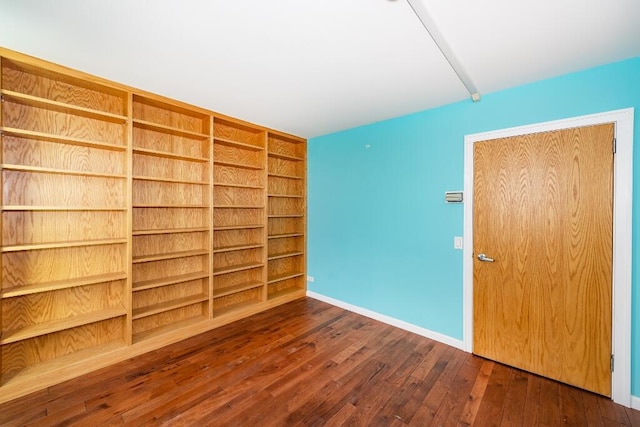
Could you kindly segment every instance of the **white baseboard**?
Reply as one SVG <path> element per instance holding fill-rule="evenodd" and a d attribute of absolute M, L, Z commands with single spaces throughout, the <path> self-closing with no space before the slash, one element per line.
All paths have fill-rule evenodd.
<path fill-rule="evenodd" d="M 462 341 L 415 325 L 386 315 L 381 314 L 371 310 L 357 306 L 329 297 L 317 293 L 312 291 L 307 291 L 307 296 L 347 310 L 402 329 L 442 343 L 459 349 L 464 351 L 464 342 Z"/>
<path fill-rule="evenodd" d="M 631 396 L 631 408 L 636 410 L 640 410 L 640 397 L 639 397 L 632 395 Z"/>

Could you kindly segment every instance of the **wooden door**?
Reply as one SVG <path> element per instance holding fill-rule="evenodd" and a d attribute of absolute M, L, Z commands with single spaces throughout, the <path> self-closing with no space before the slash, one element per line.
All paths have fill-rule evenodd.
<path fill-rule="evenodd" d="M 607 396 L 611 395 L 612 264 L 613 152 L 614 124 L 607 124 L 484 141 L 474 144 L 474 201 L 473 214 L 474 248 L 473 294 L 474 304 L 474 353 L 493 360 Z M 477 256 L 482 253 L 495 261 L 480 261 Z"/>

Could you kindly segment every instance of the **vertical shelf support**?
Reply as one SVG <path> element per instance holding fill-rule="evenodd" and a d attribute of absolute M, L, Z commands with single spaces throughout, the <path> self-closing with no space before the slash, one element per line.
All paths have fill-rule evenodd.
<path fill-rule="evenodd" d="M 209 179 L 208 192 L 209 203 L 208 220 L 209 235 L 208 246 L 209 252 L 210 254 L 208 262 L 208 318 L 213 319 L 213 303 L 214 279 L 213 274 L 215 253 L 214 252 L 214 206 L 214 138 L 215 120 L 213 116 L 209 116 L 209 141 L 208 139 L 209 154 L 208 181 Z"/>
<path fill-rule="evenodd" d="M 126 262 L 127 273 L 125 295 L 125 302 L 124 306 L 127 313 L 125 321 L 125 335 L 124 340 L 128 346 L 132 344 L 132 307 L 133 293 L 132 288 L 133 266 L 132 262 L 133 258 L 133 208 L 132 204 L 133 186 L 133 93 L 128 93 L 126 97 L 126 111 L 127 115 L 126 130 L 126 142 L 127 146 L 126 157 L 126 196 L 127 209 L 126 216 L 127 239 Z"/>
<path fill-rule="evenodd" d="M 262 261 L 264 265 L 263 272 L 263 281 L 264 285 L 262 291 L 262 301 L 268 301 L 268 278 L 269 274 L 268 263 L 268 236 L 269 232 L 268 227 L 269 198 L 268 195 L 269 183 L 268 176 L 269 164 L 268 160 L 269 140 L 269 136 L 268 132 L 263 132 L 263 144 L 264 148 L 263 155 L 263 162 L 264 166 L 263 175 L 264 188 L 263 193 L 263 218 L 262 220 L 264 225 L 263 230 L 263 237 L 262 237 L 264 245 Z"/>
<path fill-rule="evenodd" d="M 1 231 L 4 230 L 3 217 L 3 209 L 0 209 L 0 247 L 4 247 L 4 233 Z M 4 135 L 0 130 L 0 165 L 4 164 Z M 3 324 L 3 299 L 0 297 L 0 341 L 3 337 L 3 333 L 4 329 Z M 0 296 L 4 286 L 3 280 L 4 274 L 3 258 L 0 253 Z M 3 120 L 4 119 L 3 108 L 4 100 L 0 100 L 0 129 L 4 127 Z M 3 89 L 3 63 L 4 59 L 0 56 L 0 89 Z M 3 353 L 0 348 L 0 387 L 1 387 L 3 375 L 3 359 L 2 355 Z M 0 189 L 4 189 L 4 173 L 0 167 Z M 4 202 L 3 197 L 4 191 L 0 191 L 0 206 L 4 208 Z"/>

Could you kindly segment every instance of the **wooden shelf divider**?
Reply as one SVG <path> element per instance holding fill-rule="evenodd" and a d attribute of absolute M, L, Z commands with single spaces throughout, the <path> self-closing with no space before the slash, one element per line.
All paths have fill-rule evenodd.
<path fill-rule="evenodd" d="M 269 277 L 268 282 L 269 284 L 278 282 L 290 279 L 299 277 L 304 276 L 304 272 L 293 272 L 289 273 L 285 273 Z"/>
<path fill-rule="evenodd" d="M 63 248 L 108 245 L 117 244 L 126 244 L 129 240 L 125 238 L 119 238 L 117 239 L 85 240 L 77 241 L 53 242 L 49 243 L 27 244 L 3 246 L 0 252 L 13 252 Z"/>
<path fill-rule="evenodd" d="M 290 252 L 286 252 L 275 254 L 268 256 L 268 260 L 272 260 L 297 256 L 304 255 L 304 251 L 288 251 Z"/>
<path fill-rule="evenodd" d="M 117 174 L 101 173 L 86 171 L 81 171 L 40 167 L 27 165 L 9 164 L 2 164 L 0 166 L 3 170 L 49 174 L 66 175 L 81 176 L 101 178 L 126 179 L 126 175 Z"/>
<path fill-rule="evenodd" d="M 187 233 L 192 233 L 208 231 L 210 229 L 207 227 L 193 227 L 191 228 L 180 228 L 160 229 L 134 230 L 132 233 L 133 236 L 154 235 L 170 234 Z"/>
<path fill-rule="evenodd" d="M 0 296 L 3 298 L 9 298 L 22 296 L 71 288 L 114 281 L 127 279 L 127 275 L 124 271 L 119 273 L 113 273 L 90 276 L 86 276 L 74 279 L 69 279 L 46 282 L 20 286 L 10 286 L 2 289 Z"/>
<path fill-rule="evenodd" d="M 187 306 L 208 301 L 208 296 L 204 294 L 198 294 L 200 295 L 187 296 L 144 307 L 136 308 L 133 309 L 133 319 L 135 320 L 173 310 Z"/>
<path fill-rule="evenodd" d="M 217 298 L 225 296 L 230 295 L 244 291 L 257 288 L 264 286 L 264 283 L 260 281 L 250 281 L 225 288 L 214 290 L 213 297 Z"/>
<path fill-rule="evenodd" d="M 108 308 L 98 311 L 80 315 L 59 319 L 52 320 L 47 322 L 25 327 L 21 329 L 13 331 L 5 331 L 0 339 L 0 345 L 5 345 L 28 339 L 69 329 L 89 324 L 126 315 L 126 310 L 120 306 L 114 308 Z"/>
<path fill-rule="evenodd" d="M 133 119 L 133 123 L 134 127 L 151 130 L 159 132 L 165 133 L 176 136 L 183 136 L 195 138 L 200 139 L 207 139 L 209 135 L 204 133 L 194 132 L 186 130 L 171 126 L 164 125 L 143 120 L 137 119 Z"/>
<path fill-rule="evenodd" d="M 259 268 L 264 266 L 264 264 L 257 262 L 250 262 L 246 263 L 228 266 L 224 267 L 214 268 L 213 273 L 214 276 L 224 274 L 241 271 Z"/>
<path fill-rule="evenodd" d="M 3 135 L 36 140 L 55 142 L 63 144 L 117 151 L 126 151 L 126 146 L 117 144 L 90 140 L 62 135 L 57 135 L 43 132 L 39 132 L 15 128 L 3 126 L 0 129 L 0 133 Z"/>
<path fill-rule="evenodd" d="M 201 279 L 207 278 L 210 274 L 207 272 L 198 272 L 194 273 L 183 274 L 174 276 L 163 277 L 158 279 L 150 279 L 142 281 L 137 282 L 133 284 L 133 292 L 141 291 L 186 282 Z"/>
<path fill-rule="evenodd" d="M 89 118 L 108 121 L 116 123 L 126 123 L 127 116 L 118 115 L 98 110 L 91 109 L 51 100 L 13 91 L 3 89 L 0 92 L 3 101 L 7 101 L 28 106 L 46 109 L 63 113 L 77 115 Z"/>

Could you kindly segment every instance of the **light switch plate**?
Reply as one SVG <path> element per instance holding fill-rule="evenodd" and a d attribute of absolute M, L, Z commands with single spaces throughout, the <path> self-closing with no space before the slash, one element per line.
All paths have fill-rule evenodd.
<path fill-rule="evenodd" d="M 463 237 L 459 236 L 455 236 L 454 239 L 454 249 L 463 249 Z"/>

